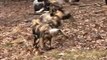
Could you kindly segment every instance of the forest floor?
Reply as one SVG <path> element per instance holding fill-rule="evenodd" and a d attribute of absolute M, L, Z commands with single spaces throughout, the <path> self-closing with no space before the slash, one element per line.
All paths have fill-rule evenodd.
<path fill-rule="evenodd" d="M 33 44 L 33 40 L 31 28 L 31 22 L 33 18 L 37 18 L 39 16 L 30 14 L 34 12 L 33 11 L 32 2 L 8 2 L 4 4 L 2 3 L 0 3 L 0 60 L 107 60 L 107 6 L 105 6 L 104 1 L 100 0 L 81 0 L 78 5 L 65 6 L 64 8 L 66 11 L 70 11 L 71 15 L 72 15 L 71 19 L 62 21 L 63 25 L 62 24 L 61 29 L 70 37 L 67 39 L 62 36 L 57 36 L 57 38 L 54 38 L 53 46 L 55 49 L 45 52 L 43 55 L 37 56 L 32 45 Z M 63 38 L 60 38 L 61 37 Z"/>

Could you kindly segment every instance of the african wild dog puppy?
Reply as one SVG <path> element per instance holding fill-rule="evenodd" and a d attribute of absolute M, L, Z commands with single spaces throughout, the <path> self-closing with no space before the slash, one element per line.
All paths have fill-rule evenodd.
<path fill-rule="evenodd" d="M 39 40 L 40 41 L 36 40 L 33 42 L 37 44 L 35 44 L 37 49 L 39 50 L 39 48 L 44 50 L 45 49 L 46 41 L 49 41 L 49 48 L 51 48 L 51 44 L 52 38 L 53 37 L 57 35 L 59 33 L 65 36 L 66 37 L 67 37 L 65 33 L 63 33 L 60 29 L 56 28 L 52 28 L 49 24 L 43 24 L 39 25 L 35 26 L 37 27 L 33 27 L 34 32 L 38 34 L 39 34 Z"/>
<path fill-rule="evenodd" d="M 49 6 L 50 4 L 48 0 L 34 0 L 33 2 L 34 12 L 35 14 L 39 14 L 45 10 L 49 10 Z"/>

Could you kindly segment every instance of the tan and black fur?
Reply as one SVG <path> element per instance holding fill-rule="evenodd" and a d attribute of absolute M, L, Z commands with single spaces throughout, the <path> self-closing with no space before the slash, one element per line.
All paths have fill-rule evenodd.
<path fill-rule="evenodd" d="M 56 36 L 48 31 L 51 29 L 57 28 L 59 33 L 61 33 L 65 36 L 64 32 L 63 34 L 62 32 L 60 29 L 58 29 L 58 28 L 60 26 L 61 26 L 61 20 L 62 20 L 64 16 L 64 12 L 58 8 L 54 7 L 53 6 L 52 10 L 49 11 L 51 12 L 48 12 L 44 14 L 43 14 L 37 19 L 33 19 L 32 22 L 32 31 L 34 38 L 34 42 L 33 46 L 38 49 L 40 47 L 42 49 L 46 48 L 45 47 L 45 41 L 49 41 L 50 43 L 50 48 L 51 46 L 51 41 L 52 37 Z"/>
<path fill-rule="evenodd" d="M 34 32 L 40 35 L 39 36 L 38 38 L 39 40 L 40 41 L 36 40 L 34 42 L 36 45 L 37 50 L 38 48 L 43 49 L 45 49 L 46 43 L 46 41 L 49 41 L 49 47 L 51 47 L 51 42 L 52 44 L 51 40 L 52 42 L 52 37 L 56 36 L 59 32 L 60 33 L 66 37 L 67 37 L 61 30 L 56 28 L 52 28 L 49 24 L 40 24 L 42 25 L 37 25 L 35 29 L 34 27 Z M 51 32 L 49 31 L 53 29 L 57 29 L 57 31 L 53 32 Z"/>

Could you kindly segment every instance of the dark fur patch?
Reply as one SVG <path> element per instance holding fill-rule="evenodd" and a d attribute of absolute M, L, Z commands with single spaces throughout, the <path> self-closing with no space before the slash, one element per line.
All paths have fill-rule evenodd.
<path fill-rule="evenodd" d="M 71 14 L 66 14 L 68 15 L 64 15 L 62 19 L 65 20 L 65 19 L 69 19 L 71 16 Z"/>

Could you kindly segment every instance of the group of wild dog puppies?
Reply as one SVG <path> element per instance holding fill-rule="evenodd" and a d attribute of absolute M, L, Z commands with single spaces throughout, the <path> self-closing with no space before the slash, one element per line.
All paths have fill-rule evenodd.
<path fill-rule="evenodd" d="M 41 50 L 45 50 L 46 49 L 46 45 L 47 41 L 49 44 L 48 48 L 51 49 L 52 48 L 51 43 L 52 43 L 51 40 L 52 42 L 52 37 L 53 37 L 60 33 L 66 37 L 68 38 L 68 37 L 64 32 L 63 33 L 61 29 L 59 29 L 59 26 L 61 26 L 61 20 L 68 18 L 71 16 L 70 13 L 65 13 L 67 12 L 63 10 L 63 7 L 61 7 L 57 4 L 55 4 L 51 3 L 49 7 L 49 11 L 44 11 L 46 12 L 42 14 L 38 17 L 40 18 L 34 19 L 32 21 L 32 32 L 34 37 L 34 41 L 33 45 L 36 49 L 36 50 L 40 52 Z"/>
<path fill-rule="evenodd" d="M 60 4 L 63 0 L 49 0 L 52 2 L 50 2 L 47 0 L 34 0 L 33 4 L 34 6 L 34 10 L 36 14 L 37 12 L 37 14 L 43 11 L 44 11 L 46 12 L 42 14 L 38 17 L 40 18 L 34 19 L 32 21 L 32 32 L 34 37 L 34 41 L 33 45 L 39 53 L 41 50 L 45 50 L 46 48 L 47 41 L 49 44 L 48 48 L 51 49 L 52 47 L 52 37 L 56 36 L 59 32 L 60 33 L 66 37 L 68 38 L 68 36 L 63 32 L 62 31 L 59 27 L 63 24 L 60 23 L 62 22 L 60 21 L 70 17 L 71 16 L 68 12 L 67 14 L 67 11 L 64 11 L 62 6 L 58 4 L 54 3 L 58 1 L 59 1 Z M 68 2 L 75 1 L 73 2 L 78 2 L 81 0 L 64 0 Z M 104 1 L 107 2 L 107 0 Z"/>

